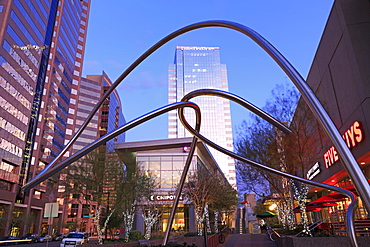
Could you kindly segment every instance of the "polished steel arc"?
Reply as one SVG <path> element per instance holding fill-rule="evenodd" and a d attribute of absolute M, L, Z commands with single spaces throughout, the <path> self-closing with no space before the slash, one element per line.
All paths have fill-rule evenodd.
<path fill-rule="evenodd" d="M 155 44 L 145 52 L 128 67 L 119 77 L 106 92 L 99 101 L 79 129 L 67 144 L 61 152 L 40 174 L 47 172 L 66 152 L 81 134 L 104 101 L 122 81 L 133 70 L 143 61 L 155 51 L 169 41 L 187 32 L 202 28 L 211 27 L 222 27 L 232 29 L 240 32 L 248 36 L 270 55 L 273 60 L 278 64 L 292 81 L 300 92 L 305 101 L 333 143 L 339 154 L 351 179 L 363 202 L 368 212 L 370 212 L 370 186 L 360 167 L 331 119 L 316 96 L 299 73 L 279 51 L 263 37 L 255 31 L 248 27 L 235 22 L 215 20 L 209 21 L 201 22 L 186 26 L 168 35 Z"/>
<path fill-rule="evenodd" d="M 233 158 L 243 162 L 250 165 L 267 170 L 267 171 L 278 175 L 317 187 L 323 188 L 334 191 L 347 196 L 351 201 L 350 205 L 349 205 L 347 210 L 346 225 L 350 241 L 352 246 L 358 246 L 355 232 L 354 221 L 354 217 L 355 211 L 357 204 L 357 200 L 356 196 L 352 192 L 345 189 L 330 185 L 310 180 L 287 173 L 273 168 L 259 163 L 236 154 L 222 147 L 211 141 L 202 135 L 196 130 L 192 128 L 190 124 L 186 121 L 182 107 L 177 111 L 179 111 L 179 117 L 182 123 L 187 130 L 194 136 L 211 147 Z M 187 101 L 195 97 L 203 95 L 211 95 L 220 97 L 228 99 L 233 101 L 238 104 L 243 105 L 244 100 L 240 101 L 240 97 L 236 96 L 230 93 L 218 90 L 208 89 L 201 89 L 189 93 L 182 98 L 182 101 Z M 258 107 L 247 108 L 253 112 L 258 112 L 260 117 L 266 120 L 271 117 L 266 114 L 266 113 L 259 109 L 253 109 Z M 278 125 L 273 121 L 278 121 L 273 119 L 269 122 L 276 126 Z"/>
<path fill-rule="evenodd" d="M 71 139 L 59 154 L 39 175 L 22 187 L 23 190 L 33 188 L 36 184 L 35 180 L 40 181 L 39 177 L 49 174 L 49 170 L 53 167 L 60 167 L 57 163 L 81 134 L 104 101 L 127 76 L 133 70 L 144 60 L 163 45 L 176 37 L 193 30 L 208 27 L 222 27 L 232 29 L 240 32 L 248 36 L 270 55 L 273 60 L 282 68 L 298 89 L 311 110 L 328 135 L 336 149 L 342 160 L 346 169 L 368 212 L 370 212 L 370 187 L 356 160 L 345 143 L 336 127 L 316 96 L 299 73 L 296 70 L 278 50 L 259 34 L 253 30 L 245 26 L 235 22 L 214 20 L 196 23 L 182 28 L 166 36 L 146 51 L 127 68 L 112 85 L 106 92 L 95 106 L 80 128 Z"/>
<path fill-rule="evenodd" d="M 189 94 L 185 95 L 181 101 L 187 101 L 192 98 L 199 96 L 217 96 L 233 101 L 238 104 L 251 111 L 268 122 L 273 125 L 284 133 L 286 134 L 290 134 L 292 132 L 290 128 L 283 124 L 279 121 L 267 113 L 257 107 L 248 101 L 244 99 L 239 96 L 232 93 L 216 89 L 199 89 L 188 93 Z M 180 122 L 186 119 L 180 118 Z M 183 109 L 179 109 L 180 112 Z"/>
<path fill-rule="evenodd" d="M 124 125 L 109 133 L 91 143 L 68 158 L 62 161 L 44 173 L 38 175 L 32 180 L 21 188 L 25 190 L 32 188 L 40 183 L 45 180 L 59 172 L 66 167 L 103 144 L 117 136 L 135 127 L 156 117 L 168 112 L 179 108 L 186 107 L 191 108 L 195 110 L 197 122 L 201 123 L 200 122 L 200 110 L 198 106 L 194 103 L 190 102 L 177 102 L 160 108 L 152 111 L 127 123 Z M 191 147 L 190 154 L 192 151 Z"/>
<path fill-rule="evenodd" d="M 246 108 L 267 121 L 282 131 L 287 134 L 291 133 L 290 129 L 268 114 L 244 99 L 238 96 L 231 93 L 215 89 L 203 89 L 199 90 L 195 90 L 191 92 L 184 97 L 185 101 L 189 100 L 186 98 L 191 98 L 202 95 L 220 96 L 227 99 L 232 100 L 237 103 Z M 163 245 L 167 244 L 175 215 L 179 200 L 185 180 L 190 164 L 191 157 L 189 155 L 187 158 L 188 160 L 184 168 L 176 193 L 176 197 L 173 203 L 173 206 L 171 210 L 169 219 L 164 238 Z M 190 126 L 183 116 L 180 120 L 184 126 Z M 195 131 L 199 133 L 200 126 L 200 122 L 196 120 L 196 129 Z M 183 114 L 183 107 L 178 109 L 180 117 Z"/>

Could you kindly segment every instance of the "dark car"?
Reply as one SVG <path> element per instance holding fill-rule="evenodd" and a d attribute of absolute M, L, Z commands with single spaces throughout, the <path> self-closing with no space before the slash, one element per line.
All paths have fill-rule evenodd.
<path fill-rule="evenodd" d="M 30 241 L 35 243 L 39 242 L 40 236 L 36 233 L 29 233 L 25 234 L 22 238 L 21 236 L 21 240 L 30 240 Z"/>
<path fill-rule="evenodd" d="M 19 238 L 12 236 L 7 236 L 5 237 L 1 237 L 0 240 L 0 245 L 9 245 L 18 244 L 20 240 Z"/>

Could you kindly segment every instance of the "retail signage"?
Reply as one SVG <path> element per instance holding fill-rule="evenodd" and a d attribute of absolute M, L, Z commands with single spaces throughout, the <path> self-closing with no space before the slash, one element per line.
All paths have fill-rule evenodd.
<path fill-rule="evenodd" d="M 346 143 L 348 147 L 348 148 L 352 148 L 356 146 L 359 143 L 363 141 L 364 137 L 363 130 L 362 131 L 360 122 L 356 121 L 350 126 L 350 127 L 342 136 Z M 339 159 L 339 155 L 336 150 L 334 146 L 331 146 L 327 152 L 325 152 L 323 156 L 326 168 L 328 168 L 338 161 Z"/>
<path fill-rule="evenodd" d="M 176 197 L 176 195 L 171 194 L 168 194 L 164 195 L 151 195 L 150 198 L 151 201 L 174 201 Z M 183 198 L 181 195 L 180 198 L 181 202 L 183 199 Z"/>
<path fill-rule="evenodd" d="M 315 177 L 321 172 L 319 162 L 317 162 L 313 165 L 314 166 L 310 168 L 307 173 L 307 179 L 311 180 Z"/>

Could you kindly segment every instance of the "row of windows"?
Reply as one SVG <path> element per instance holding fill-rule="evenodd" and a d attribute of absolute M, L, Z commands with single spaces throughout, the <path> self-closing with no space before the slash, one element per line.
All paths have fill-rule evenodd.
<path fill-rule="evenodd" d="M 19 55 L 13 48 L 11 48 L 9 44 L 4 40 L 4 46 L 3 44 L 4 49 L 9 50 L 9 54 L 20 67 L 21 68 L 22 68 L 25 73 L 28 74 L 31 79 L 35 82 L 36 82 L 37 75 L 34 72 L 29 66 Z"/>
<path fill-rule="evenodd" d="M 31 10 L 32 14 L 35 16 L 38 22 L 41 27 L 41 30 L 45 30 L 46 29 L 46 25 L 42 18 L 39 14 L 37 10 L 38 9 L 40 9 L 42 13 L 43 14 L 45 19 L 47 18 L 47 14 L 42 4 L 38 1 L 36 1 L 37 7 L 36 7 L 32 4 L 35 2 L 31 1 L 25 1 L 28 6 Z"/>
<path fill-rule="evenodd" d="M 43 39 L 43 36 L 39 30 L 36 26 L 34 22 L 34 18 L 31 18 L 28 13 L 24 8 L 20 2 L 18 1 L 20 0 L 15 0 L 14 2 L 15 4 L 18 8 L 22 15 L 26 20 L 26 21 L 31 27 L 31 28 L 35 33 L 39 40 L 40 41 L 44 40 Z M 42 29 L 45 29 L 45 25 L 44 28 Z M 42 24 L 42 19 L 41 22 Z M 36 42 L 35 44 L 37 44 Z"/>
<path fill-rule="evenodd" d="M 77 29 L 77 28 L 79 25 L 77 18 L 78 15 L 76 14 L 72 14 L 72 12 L 70 8 L 67 7 L 70 7 L 70 2 L 65 2 L 64 8 L 63 11 L 64 15 L 62 17 L 62 21 L 66 27 L 70 34 L 71 39 L 72 38 L 77 37 L 78 34 Z M 68 19 L 65 19 L 66 18 Z M 67 39 L 67 36 L 66 37 Z M 74 40 L 75 42 L 75 39 Z"/>
<path fill-rule="evenodd" d="M 43 14 L 45 19 L 48 17 L 48 14 L 46 10 L 40 1 L 41 0 L 37 0 L 36 2 L 39 8 L 37 9 L 41 10 L 42 14 Z M 44 2 L 49 9 L 50 6 L 50 0 L 44 0 Z"/>
<path fill-rule="evenodd" d="M 59 46 L 57 48 L 58 53 L 59 51 L 60 56 L 64 56 L 64 58 L 66 54 L 68 58 L 68 64 L 74 64 L 74 57 L 72 53 L 67 47 L 64 41 L 64 37 L 65 36 L 61 35 L 58 40 L 60 45 L 63 47 L 63 52 Z M 65 38 L 68 39 L 68 37 Z"/>
<path fill-rule="evenodd" d="M 58 114 L 57 113 L 56 118 L 56 119 L 61 123 L 63 127 L 66 127 L 66 121 Z"/>
<path fill-rule="evenodd" d="M 72 22 L 70 18 L 71 24 L 75 25 L 74 26 L 74 30 L 73 31 L 77 30 L 77 28 L 79 25 L 80 15 L 82 12 L 82 7 L 80 3 L 80 1 L 74 0 L 74 3 L 73 1 L 67 2 L 66 3 L 64 6 L 64 13 L 68 12 L 67 16 L 73 18 L 73 20 Z"/>
<path fill-rule="evenodd" d="M 63 35 L 63 36 L 66 40 L 68 42 L 69 48 L 72 53 L 76 53 L 76 49 L 77 39 L 78 34 L 76 30 L 72 30 L 76 32 L 72 33 L 71 34 L 71 30 L 68 30 L 69 26 L 67 23 L 64 22 L 67 21 L 63 18 L 65 18 L 65 14 L 63 17 L 62 15 L 62 21 L 65 25 L 61 25 L 61 31 Z M 68 31 L 66 31 L 64 26 L 66 26 L 67 30 Z"/>
<path fill-rule="evenodd" d="M 1 128 L 5 130 L 13 135 L 23 141 L 25 140 L 25 132 L 22 131 L 11 123 L 1 117 L 0 118 L 0 128 Z"/>
<path fill-rule="evenodd" d="M 57 147 L 61 150 L 64 148 L 64 145 L 54 138 L 53 137 L 53 142 L 52 140 L 53 145 Z"/>
<path fill-rule="evenodd" d="M 23 150 L 19 147 L 12 143 L 2 138 L 0 138 L 0 148 L 13 154 L 21 158 L 22 156 Z"/>
<path fill-rule="evenodd" d="M 79 91 L 82 93 L 84 93 L 92 97 L 100 98 L 100 91 L 95 91 L 95 92 L 90 89 L 79 88 L 81 89 Z"/>
<path fill-rule="evenodd" d="M 24 47 L 25 45 L 25 44 L 20 38 L 10 25 L 8 25 L 7 28 L 7 32 L 12 38 L 15 42 L 15 44 L 19 46 L 20 47 Z"/>
<path fill-rule="evenodd" d="M 0 86 L 11 95 L 19 102 L 23 105 L 28 109 L 32 108 L 31 107 L 31 103 L 17 90 L 8 82 L 2 77 L 0 75 Z"/>
<path fill-rule="evenodd" d="M 60 102 L 59 100 L 58 102 L 58 107 L 67 117 L 68 113 L 66 109 Z"/>
<path fill-rule="evenodd" d="M 15 171 L 15 166 L 3 160 L 2 160 L 0 164 L 0 170 L 2 170 L 6 171 L 10 173 L 14 173 L 12 172 Z"/>
<path fill-rule="evenodd" d="M 30 45 L 24 46 L 24 44 L 19 37 L 12 28 L 8 25 L 7 31 L 8 33 L 18 45 L 13 45 L 14 48 L 18 48 L 23 51 L 32 64 L 34 64 L 37 69 L 39 65 L 39 60 L 35 58 L 31 51 L 31 49 L 35 51 L 39 55 L 41 55 L 42 49 L 46 48 L 44 47 L 40 47 L 36 45 Z M 10 49 L 7 50 L 7 48 L 4 43 L 3 47 L 10 53 Z"/>
<path fill-rule="evenodd" d="M 0 57 L 0 63 L 1 65 L 15 80 L 17 82 L 31 95 L 35 94 L 34 93 L 34 89 L 11 65 L 1 56 Z"/>
<path fill-rule="evenodd" d="M 11 18 L 16 24 L 20 30 L 25 36 L 29 42 L 31 44 L 32 44 L 36 45 L 41 43 L 41 41 L 39 40 L 40 42 L 36 42 L 33 38 L 31 34 L 30 34 L 28 30 L 23 24 L 13 10 L 12 12 L 11 10 Z"/>
<path fill-rule="evenodd" d="M 68 106 L 69 104 L 69 98 L 67 97 L 66 96 L 61 90 L 62 89 L 58 88 L 58 93 L 61 98 L 65 101 Z"/>
<path fill-rule="evenodd" d="M 0 104 L 3 109 L 12 115 L 20 121 L 26 125 L 28 124 L 29 118 L 22 113 L 22 111 L 21 111 L 15 107 L 10 103 L 2 97 L 0 95 Z"/>

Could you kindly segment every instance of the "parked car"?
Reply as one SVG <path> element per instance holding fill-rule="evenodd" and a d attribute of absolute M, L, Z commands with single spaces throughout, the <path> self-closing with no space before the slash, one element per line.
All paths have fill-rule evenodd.
<path fill-rule="evenodd" d="M 87 243 L 89 242 L 88 235 L 88 233 L 84 232 L 72 232 L 74 233 L 70 233 L 63 239 L 61 245 L 60 243 L 60 247 L 74 247 L 74 246 L 82 244 Z"/>
<path fill-rule="evenodd" d="M 40 236 L 39 241 L 40 242 L 47 242 L 52 240 L 52 237 L 51 236 L 47 234 L 44 234 Z"/>
<path fill-rule="evenodd" d="M 19 239 L 24 240 L 29 240 L 35 243 L 39 242 L 39 240 L 40 236 L 36 233 L 28 233 L 26 234 L 22 237 Z"/>
<path fill-rule="evenodd" d="M 65 238 L 66 234 L 60 234 L 55 236 L 54 236 L 52 240 L 55 241 L 60 241 Z"/>
<path fill-rule="evenodd" d="M 13 236 L 7 236 L 5 237 L 1 237 L 0 240 L 0 245 L 9 245 L 18 244 L 20 240 L 21 239 Z"/>

